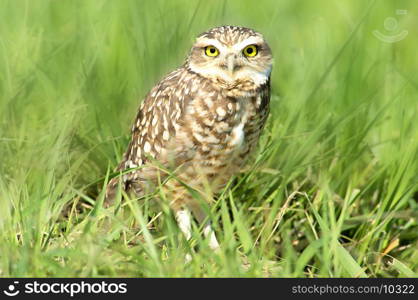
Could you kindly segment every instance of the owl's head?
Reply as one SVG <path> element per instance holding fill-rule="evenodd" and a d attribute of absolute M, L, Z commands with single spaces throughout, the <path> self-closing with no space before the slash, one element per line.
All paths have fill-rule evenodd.
<path fill-rule="evenodd" d="M 225 88 L 233 88 L 244 83 L 249 84 L 254 88 L 260 87 L 268 81 L 272 68 L 272 54 L 269 46 L 261 34 L 251 29 L 242 27 L 232 26 L 220 26 L 212 29 L 198 36 L 194 45 L 186 62 L 186 66 L 192 71 L 206 78 L 213 80 L 220 84 Z"/>

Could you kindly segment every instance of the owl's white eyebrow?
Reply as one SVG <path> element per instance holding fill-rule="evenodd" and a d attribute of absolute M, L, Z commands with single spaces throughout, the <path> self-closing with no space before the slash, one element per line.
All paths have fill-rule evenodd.
<path fill-rule="evenodd" d="M 202 38 L 203 39 L 199 39 L 197 43 L 197 46 L 208 46 L 210 45 L 215 46 L 219 50 L 225 47 L 225 46 L 221 44 L 221 43 L 216 40 L 212 39 Z"/>
<path fill-rule="evenodd" d="M 263 42 L 263 41 L 260 37 L 254 36 L 252 37 L 250 37 L 243 41 L 239 43 L 234 45 L 233 48 L 235 51 L 239 51 L 246 47 L 246 46 L 254 44 L 259 44 Z"/>

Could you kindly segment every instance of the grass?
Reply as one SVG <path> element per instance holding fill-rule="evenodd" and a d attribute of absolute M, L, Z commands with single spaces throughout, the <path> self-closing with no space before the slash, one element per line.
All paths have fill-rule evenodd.
<path fill-rule="evenodd" d="M 418 6 L 415 1 L 402 1 L 402 8 L 393 1 L 185 1 L 104 1 L 42 1 L 0 0 L 0 276 L 32 276 L 213 277 L 414 277 L 418 276 L 418 139 L 417 18 Z M 222 247 L 218 254 L 211 251 L 195 223 L 191 244 L 196 248 L 192 262 L 185 264 L 183 259 L 190 248 L 179 231 L 167 204 L 155 211 L 149 197 L 140 201 L 127 201 L 119 208 L 104 209 L 99 193 L 128 143 L 130 126 L 143 95 L 167 72 L 182 63 L 195 36 L 208 28 L 223 24 L 235 24 L 254 28 L 264 33 L 274 51 L 275 61 L 272 82 L 271 114 L 255 159 L 246 171 L 238 176 L 212 206 L 210 215 Z M 385 34 L 384 21 L 393 16 L 399 21 L 399 30 L 408 29 L 407 37 L 396 43 L 385 43 L 372 35 L 375 29 Z M 397 15 L 396 9 L 407 9 L 407 14 Z"/>

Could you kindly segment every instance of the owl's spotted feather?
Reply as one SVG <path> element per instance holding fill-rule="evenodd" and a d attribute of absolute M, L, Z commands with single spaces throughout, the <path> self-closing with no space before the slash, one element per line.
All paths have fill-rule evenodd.
<path fill-rule="evenodd" d="M 200 35 L 183 66 L 169 74 L 152 89 L 141 105 L 132 128 L 132 138 L 122 161 L 116 171 L 140 167 L 122 176 L 122 188 L 136 195 L 140 195 L 152 188 L 157 181 L 166 175 L 157 168 L 155 162 L 175 172 L 177 177 L 203 194 L 208 183 L 213 193 L 219 192 L 234 174 L 242 168 L 257 143 L 269 111 L 270 88 L 269 83 L 272 61 L 270 49 L 260 33 L 241 27 L 225 26 L 212 29 Z M 200 222 L 205 216 L 198 204 L 183 186 L 177 180 L 173 179 L 166 183 L 166 189 L 170 196 L 171 206 L 179 215 L 181 220 L 185 220 L 184 210 L 191 210 Z M 107 201 L 111 202 L 120 179 L 116 177 L 109 182 L 106 193 Z M 246 57 L 242 50 L 250 44 L 259 52 L 253 57 Z M 207 56 L 204 49 L 209 46 L 216 47 L 219 53 L 216 57 Z M 185 224 L 180 224 L 183 229 Z"/>

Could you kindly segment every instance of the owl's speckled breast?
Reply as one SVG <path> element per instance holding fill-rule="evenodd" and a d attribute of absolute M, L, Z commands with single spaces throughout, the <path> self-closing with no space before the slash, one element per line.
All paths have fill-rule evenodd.
<path fill-rule="evenodd" d="M 185 164 L 183 177 L 189 181 L 196 178 L 197 172 L 212 180 L 214 187 L 219 188 L 226 184 L 229 179 L 246 161 L 249 153 L 256 145 L 264 120 L 260 113 L 262 100 L 261 96 L 241 97 L 225 97 L 221 92 L 213 91 L 189 101 L 180 131 L 176 137 L 176 146 L 182 145 L 186 148 L 194 148 L 190 158 L 194 163 Z"/>

